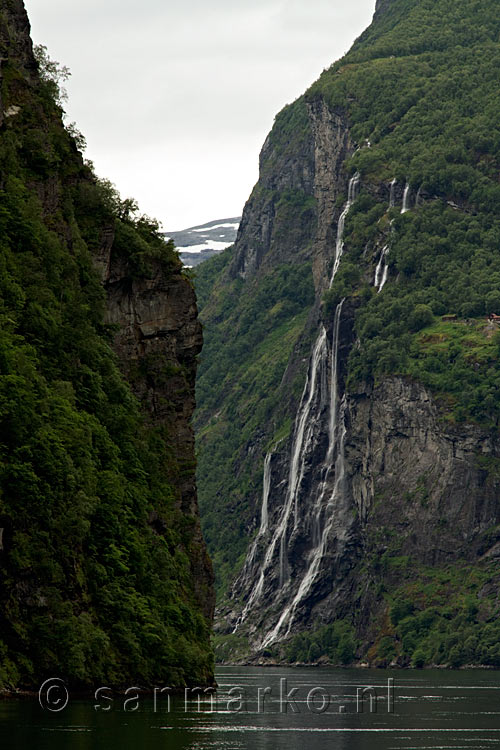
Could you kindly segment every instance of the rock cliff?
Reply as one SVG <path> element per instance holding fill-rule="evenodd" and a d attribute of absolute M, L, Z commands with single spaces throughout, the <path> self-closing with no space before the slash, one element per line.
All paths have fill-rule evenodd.
<path fill-rule="evenodd" d="M 153 262 L 147 275 L 138 278 L 126 256 L 114 250 L 109 231 L 96 257 L 96 264 L 100 271 L 107 298 L 105 322 L 116 331 L 113 341 L 113 347 L 118 357 L 124 374 L 153 426 L 162 430 L 166 437 L 168 461 L 168 476 L 176 489 L 178 507 L 185 516 L 194 520 L 194 527 L 190 560 L 192 579 L 201 607 L 208 621 L 212 621 L 214 608 L 213 573 L 202 536 L 199 520 L 195 472 L 194 437 L 192 418 L 195 406 L 195 382 L 198 356 L 202 348 L 203 341 L 193 286 L 180 269 L 167 274 L 161 263 Z M 163 525 L 157 513 L 153 512 L 150 523 Z"/>
<path fill-rule="evenodd" d="M 500 500 L 498 402 L 486 383 L 497 380 L 495 331 L 484 326 L 485 299 L 495 291 L 473 274 L 477 244 L 457 253 L 456 239 L 470 229 L 471 205 L 485 227 L 494 225 L 473 187 L 485 179 L 473 149 L 455 157 L 469 168 L 469 198 L 461 203 L 450 176 L 436 178 L 439 134 L 427 121 L 414 90 L 427 74 L 428 39 L 418 36 L 419 3 L 378 2 L 372 27 L 355 43 L 352 53 L 337 63 L 304 96 L 279 115 L 261 153 L 259 181 L 246 207 L 234 251 L 210 278 L 213 287 L 202 312 L 208 344 L 224 326 L 224 294 L 257 295 L 277 266 L 309 262 L 316 295 L 287 354 L 274 400 L 261 388 L 261 412 L 267 416 L 256 430 L 243 421 L 240 446 L 229 461 L 229 471 L 239 475 L 243 498 L 237 504 L 221 483 L 211 490 L 232 526 L 238 551 L 243 537 L 249 546 L 234 580 L 222 584 L 217 620 L 219 656 L 226 660 L 315 660 L 322 654 L 334 661 L 368 660 L 374 663 L 462 663 L 466 660 L 497 664 L 489 640 L 482 649 L 461 650 L 451 632 L 473 634 L 479 644 L 498 610 L 496 564 Z M 230 446 L 222 427 L 227 417 L 221 400 L 211 407 L 204 394 L 211 376 L 210 361 L 200 375 L 199 453 L 219 451 L 212 436 Z M 245 414 L 245 389 L 257 387 L 247 375 L 223 379 L 225 398 L 231 400 L 232 419 Z M 438 75 L 454 76 L 449 64 L 460 66 L 452 38 L 440 44 Z M 248 307 L 246 302 L 230 317 L 235 346 L 248 335 L 240 322 Z M 335 650 L 336 626 L 351 628 L 356 646 Z M 430 24 L 434 39 L 447 32 L 441 24 L 444 6 L 436 6 Z M 274 337 L 271 325 L 266 345 L 283 359 L 286 341 Z M 460 29 L 472 6 L 458 10 L 449 23 Z M 496 23 L 491 8 L 484 13 L 488 36 Z M 212 520 L 215 506 L 206 495 L 202 511 Z M 483 296 L 474 308 L 468 301 L 481 287 Z M 467 131 L 469 113 L 455 127 Z M 410 57 L 403 35 L 412 33 Z M 435 80 L 424 93 L 432 99 Z M 427 629 L 417 624 L 427 616 Z M 491 64 L 483 49 L 485 68 Z"/>
<path fill-rule="evenodd" d="M 193 287 L 171 243 L 165 242 L 155 222 L 131 211 L 131 201 L 122 201 L 110 183 L 97 178 L 79 152 L 75 140 L 64 127 L 56 65 L 34 54 L 28 18 L 22 0 L 7 0 L 0 7 L 1 104 L 0 133 L 0 567 L 0 690 L 36 689 L 47 676 L 61 676 L 71 687 L 92 688 L 97 684 L 183 685 L 213 683 L 213 661 L 210 639 L 214 602 L 212 569 L 201 533 L 197 501 L 193 429 L 194 384 L 202 337 Z"/>

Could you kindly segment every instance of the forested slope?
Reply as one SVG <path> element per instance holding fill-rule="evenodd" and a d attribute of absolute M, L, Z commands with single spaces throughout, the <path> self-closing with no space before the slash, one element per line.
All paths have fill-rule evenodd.
<path fill-rule="evenodd" d="M 164 242 L 154 221 L 134 214 L 132 201 L 122 201 L 108 182 L 98 180 L 79 153 L 74 139 L 63 126 L 56 76 L 38 69 L 32 49 L 27 16 L 21 0 L 4 0 L 0 6 L 1 101 L 0 119 L 0 688 L 37 687 L 47 677 L 59 676 L 80 687 L 98 684 L 180 685 L 212 681 L 212 660 L 209 637 L 212 610 L 211 571 L 200 532 L 195 492 L 193 438 L 189 422 L 194 403 L 194 379 L 201 338 L 193 289 L 172 246 Z"/>
<path fill-rule="evenodd" d="M 207 343 L 199 379 L 198 443 L 200 484 L 204 485 L 211 460 L 220 468 L 201 496 L 208 541 L 215 558 L 222 560 L 218 624 L 223 658 L 248 657 L 247 639 L 255 659 L 314 660 L 325 654 L 334 662 L 364 659 L 376 663 L 498 664 L 497 639 L 500 472 L 498 430 L 500 410 L 500 333 L 488 314 L 500 314 L 500 104 L 497 82 L 500 24 L 493 1 L 388 0 L 378 3 L 373 22 L 344 58 L 332 65 L 303 96 L 279 114 L 261 152 L 259 180 L 246 206 L 235 248 L 200 269 L 198 281 Z M 289 302 L 273 278 L 279 268 L 291 276 L 308 267 L 315 300 L 305 299 L 291 340 L 280 334 L 269 315 L 264 330 L 255 314 L 257 341 L 242 326 L 249 301 L 270 284 L 278 299 L 267 293 L 270 306 Z M 261 382 L 253 380 L 254 411 L 247 415 L 248 371 L 255 365 Z M 266 379 L 276 362 L 272 394 Z M 257 408 L 266 416 L 252 424 Z"/>

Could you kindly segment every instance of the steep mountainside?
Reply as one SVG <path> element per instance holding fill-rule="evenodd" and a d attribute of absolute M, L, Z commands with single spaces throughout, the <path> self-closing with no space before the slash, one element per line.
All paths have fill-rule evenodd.
<path fill-rule="evenodd" d="M 0 127 L 0 688 L 38 687 L 46 677 L 60 676 L 75 686 L 208 684 L 213 678 L 209 633 L 213 608 L 211 568 L 201 535 L 196 498 L 194 439 L 190 421 L 194 407 L 194 379 L 202 338 L 193 289 L 171 244 L 164 242 L 154 221 L 133 215 L 133 201 L 121 201 L 110 184 L 97 180 L 62 123 L 56 80 L 49 70 L 39 72 L 29 34 L 29 24 L 22 0 L 4 0 L 0 5 L 1 90 Z"/>
<path fill-rule="evenodd" d="M 219 571 L 218 641 L 220 658 L 248 658 L 247 639 L 254 658 L 313 661 L 324 655 L 336 663 L 364 659 L 374 663 L 500 664 L 499 638 L 500 470 L 499 438 L 500 334 L 488 314 L 500 314 L 500 139 L 497 73 L 500 56 L 500 21 L 493 1 L 388 0 L 378 3 L 373 23 L 343 59 L 333 65 L 301 98 L 280 113 L 261 153 L 259 181 L 246 205 L 235 248 L 200 268 L 198 282 L 206 344 L 199 380 L 198 436 L 200 499 L 206 536 Z"/>

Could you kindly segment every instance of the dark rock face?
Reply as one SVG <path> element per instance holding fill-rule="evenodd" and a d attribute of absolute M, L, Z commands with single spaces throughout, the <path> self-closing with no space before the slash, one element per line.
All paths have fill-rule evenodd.
<path fill-rule="evenodd" d="M 351 395 L 351 427 L 347 452 L 352 480 L 353 499 L 364 523 L 393 526 L 404 540 L 406 551 L 425 564 L 434 565 L 461 558 L 474 559 L 482 533 L 499 522 L 498 483 L 490 478 L 481 465 L 481 458 L 494 458 L 497 451 L 494 440 L 473 425 L 446 429 L 433 398 L 421 384 L 392 377 L 372 391 Z"/>
<path fill-rule="evenodd" d="M 152 424 L 165 429 L 169 459 L 173 466 L 171 481 L 177 489 L 179 506 L 183 513 L 196 519 L 193 540 L 197 554 L 191 561 L 193 580 L 203 612 L 210 620 L 213 616 L 214 600 L 212 567 L 203 542 L 199 521 L 195 477 L 194 436 L 191 420 L 195 405 L 194 388 L 198 356 L 203 344 L 201 325 L 198 319 L 195 295 L 191 284 L 180 272 L 166 277 L 159 263 L 154 263 L 151 274 L 145 277 L 136 278 L 124 259 L 115 255 L 112 248 L 112 234 L 104 234 L 98 261 L 108 298 L 106 322 L 119 327 L 113 343 L 124 373 L 142 404 Z"/>
<path fill-rule="evenodd" d="M 181 583 L 190 593 L 192 588 L 200 610 L 210 624 L 214 610 L 213 572 L 201 533 L 198 514 L 195 469 L 194 439 L 191 421 L 195 401 L 194 386 L 198 356 L 202 345 L 202 334 L 193 287 L 175 263 L 166 270 L 159 260 L 150 259 L 148 272 L 139 274 L 131 268 L 130 261 L 114 249 L 114 225 L 101 226 L 101 219 L 95 217 L 95 237 L 100 237 L 99 250 L 93 250 L 93 259 L 107 294 L 107 304 L 104 322 L 115 326 L 114 348 L 124 374 L 152 426 L 159 428 L 171 485 L 184 522 L 183 537 L 192 575 Z M 36 127 L 42 141 L 52 126 L 67 143 L 65 171 L 55 169 L 46 177 L 33 176 L 26 185 L 28 191 L 38 196 L 44 220 L 65 244 L 69 256 L 77 242 L 83 242 L 75 219 L 70 224 L 63 201 L 71 205 L 71 190 L 96 182 L 85 167 L 76 145 L 64 131 L 59 110 L 54 106 L 33 111 L 33 93 L 40 84 L 37 65 L 33 55 L 29 21 L 22 0 L 9 0 L 2 4 L 0 16 L 0 53 L 17 72 L 8 85 L 9 101 L 17 104 L 14 109 L 29 112 L 33 119 L 39 118 Z M 159 535 L 164 529 L 164 521 L 154 509 L 147 520 L 147 513 L 137 521 L 147 530 L 146 522 Z M 4 117 L 3 130 L 11 126 L 4 121 L 11 117 L 14 124 L 17 112 L 4 111 L 0 100 L 0 114 Z M 23 607 L 28 598 L 21 581 L 17 598 Z M 0 519 L 0 552 L 5 544 L 4 521 Z M 205 653 L 210 654 L 207 631 Z M 23 131 L 17 140 L 22 144 Z M 72 590 L 62 592 L 73 596 Z"/>
<path fill-rule="evenodd" d="M 247 279 L 256 274 L 261 265 L 270 262 L 274 264 L 286 262 L 293 259 L 298 263 L 298 256 L 303 256 L 315 222 L 315 212 L 313 207 L 304 212 L 288 212 L 283 202 L 284 196 L 296 194 L 312 197 L 314 192 L 315 165 L 313 143 L 309 136 L 309 125 L 303 102 L 300 106 L 305 122 L 306 134 L 303 138 L 300 159 L 295 149 L 283 142 L 287 136 L 275 137 L 271 134 L 266 140 L 260 155 L 260 179 L 245 207 L 237 238 L 235 255 L 232 265 L 232 275 Z M 271 248 L 273 252 L 271 261 L 267 257 Z"/>
<path fill-rule="evenodd" d="M 335 248 L 338 222 L 341 210 L 338 203 L 347 192 L 348 179 L 342 168 L 346 158 L 352 154 L 354 147 L 350 134 L 345 113 L 341 111 L 332 112 L 321 97 L 308 105 L 308 112 L 311 124 L 315 168 L 314 193 L 317 205 L 317 221 L 312 238 L 314 251 L 313 260 L 313 269 L 316 286 L 320 293 L 326 288 L 328 281 L 328 266 Z"/>
<path fill-rule="evenodd" d="M 32 77 L 36 74 L 37 67 L 33 54 L 33 47 L 30 35 L 30 25 L 27 13 L 25 9 L 23 0 L 11 0 L 3 4 L 2 12 L 8 13 L 9 27 L 9 33 L 7 33 L 7 27 L 2 24 L 2 30 L 5 34 L 0 37 L 2 44 L 2 48 L 5 50 L 4 57 L 11 57 L 21 64 L 25 72 Z"/>
<path fill-rule="evenodd" d="M 458 560 L 476 561 L 483 554 L 494 554 L 484 539 L 485 532 L 500 522 L 499 479 L 484 469 L 484 462 L 500 457 L 495 441 L 477 426 L 448 427 L 434 398 L 421 384 L 393 376 L 377 386 L 348 392 L 345 382 L 349 352 L 357 344 L 353 327 L 354 311 L 347 302 L 341 310 L 337 342 L 332 319 L 322 327 L 318 313 L 323 292 L 328 288 L 342 199 L 347 193 L 348 178 L 342 164 L 355 148 L 344 113 L 330 110 L 325 101 L 317 99 L 309 104 L 307 137 L 294 152 L 272 153 L 273 136 L 268 137 L 261 156 L 261 179 L 245 209 L 235 251 L 234 272 L 245 278 L 262 268 L 305 253 L 312 259 L 318 300 L 306 326 L 317 337 L 310 357 L 308 379 L 301 402 L 290 405 L 296 423 L 290 438 L 272 447 L 266 462 L 263 494 L 253 498 L 255 508 L 253 534 L 246 561 L 216 619 L 219 632 L 246 635 L 254 660 L 265 658 L 267 648 L 304 629 L 315 629 L 338 618 L 350 617 L 356 608 L 361 636 L 366 638 L 374 621 L 384 610 L 384 601 L 369 592 L 365 559 L 379 557 L 388 549 L 387 538 L 396 539 L 399 552 L 424 565 L 439 566 Z M 314 220 L 300 230 L 294 222 L 278 237 L 276 229 L 276 189 L 295 184 L 315 198 Z M 310 403 L 296 473 L 293 467 L 301 416 L 310 388 Z M 366 189 L 384 202 L 391 200 L 391 185 L 365 185 Z M 393 185 L 392 198 L 398 207 L 403 201 L 404 184 Z M 254 455 L 262 454 L 268 439 L 264 434 L 253 447 Z M 329 449 L 332 412 L 335 416 L 336 443 Z M 298 351 L 293 354 L 286 372 L 297 369 Z M 338 391 L 334 408 L 332 386 L 335 370 Z M 377 13 L 382 13 L 388 3 L 378 2 Z M 299 476 L 296 493 L 290 489 Z M 316 384 L 312 393 L 310 384 L 313 376 Z M 420 193 L 419 200 L 431 198 Z"/>
<path fill-rule="evenodd" d="M 337 204 L 339 198 L 347 192 L 347 176 L 342 173 L 342 165 L 347 156 L 352 153 L 353 147 L 344 112 L 331 112 L 322 99 L 306 105 L 300 101 L 293 106 L 304 110 L 305 124 L 303 137 L 296 143 L 283 144 L 274 131 L 266 139 L 260 157 L 260 179 L 245 207 L 237 238 L 232 266 L 233 274 L 248 278 L 256 274 L 259 269 L 284 263 L 295 263 L 312 259 L 315 281 L 319 291 L 325 289 L 326 266 L 334 246 L 338 219 L 341 211 Z M 310 197 L 312 208 L 304 213 L 295 211 L 283 215 L 283 197 L 291 192 Z"/>

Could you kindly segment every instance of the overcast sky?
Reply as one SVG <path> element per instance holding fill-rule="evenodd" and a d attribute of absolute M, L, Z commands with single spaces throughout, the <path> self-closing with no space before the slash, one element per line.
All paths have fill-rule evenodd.
<path fill-rule="evenodd" d="M 142 211 L 161 220 L 166 230 L 176 230 L 214 219 L 239 215 L 258 175 L 258 153 L 279 109 L 299 96 L 331 63 L 345 53 L 371 19 L 376 0 L 194 0 L 46 0 L 25 0 L 35 42 L 47 45 L 51 57 L 68 66 L 73 74 L 66 87 L 70 96 L 66 106 L 69 121 L 75 121 L 88 141 L 86 156 L 94 162 L 98 174 L 114 182 L 124 197 L 136 197 Z"/>

